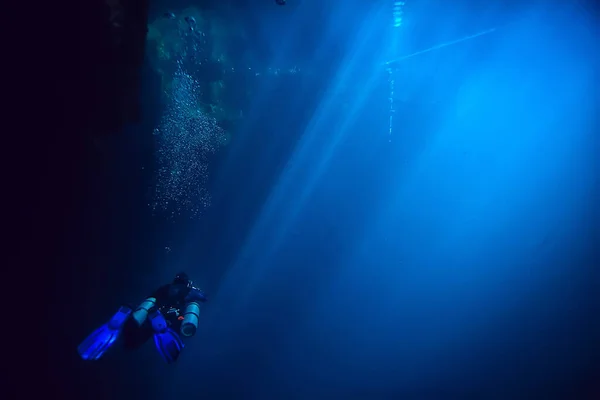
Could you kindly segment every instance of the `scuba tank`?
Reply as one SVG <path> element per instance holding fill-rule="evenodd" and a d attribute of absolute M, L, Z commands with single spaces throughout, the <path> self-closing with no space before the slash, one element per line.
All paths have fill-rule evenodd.
<path fill-rule="evenodd" d="M 186 337 L 194 336 L 196 332 L 198 327 L 200 311 L 200 307 L 199 303 L 192 301 L 187 304 L 185 310 L 183 314 L 183 319 L 180 330 L 182 335 Z"/>
<path fill-rule="evenodd" d="M 152 297 L 149 297 L 142 302 L 135 310 L 132 315 L 133 320 L 137 323 L 138 326 L 142 326 L 142 325 L 146 320 L 150 311 L 156 304 L 156 298 Z"/>

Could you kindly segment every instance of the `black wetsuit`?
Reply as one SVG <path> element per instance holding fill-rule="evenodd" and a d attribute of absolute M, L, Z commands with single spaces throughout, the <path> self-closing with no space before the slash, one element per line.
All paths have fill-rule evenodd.
<path fill-rule="evenodd" d="M 156 306 L 150 311 L 150 315 L 157 310 L 164 316 L 170 328 L 177 332 L 179 332 L 181 326 L 182 316 L 185 306 L 190 302 L 206 302 L 207 299 L 203 291 L 192 286 L 175 283 L 170 283 L 160 287 L 149 296 L 156 298 Z M 139 347 L 152 337 L 153 331 L 150 321 L 147 318 L 140 328 L 131 318 L 125 325 L 123 330 L 124 344 L 125 348 L 130 349 L 134 349 Z"/>

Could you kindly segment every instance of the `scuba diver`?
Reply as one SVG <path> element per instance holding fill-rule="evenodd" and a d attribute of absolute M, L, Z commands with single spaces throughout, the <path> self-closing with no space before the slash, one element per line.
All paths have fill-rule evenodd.
<path fill-rule="evenodd" d="M 207 301 L 207 297 L 203 291 L 193 286 L 193 283 L 185 273 L 181 271 L 171 283 L 162 286 L 146 299 L 136 308 L 125 306 L 120 307 L 116 314 L 104 325 L 87 337 L 78 347 L 78 353 L 83 360 L 99 360 L 117 340 L 122 337 L 125 349 L 136 349 L 153 337 L 156 349 L 166 362 L 170 364 L 176 361 L 184 346 L 180 334 L 185 337 L 193 337 L 198 327 L 200 310 L 200 304 Z"/>

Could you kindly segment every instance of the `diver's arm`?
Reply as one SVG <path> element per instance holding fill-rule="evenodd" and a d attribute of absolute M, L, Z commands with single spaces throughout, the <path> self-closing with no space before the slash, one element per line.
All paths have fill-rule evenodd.
<path fill-rule="evenodd" d="M 166 284 L 160 287 L 152 293 L 151 297 L 154 297 L 159 308 L 160 307 L 162 306 L 169 301 L 169 292 L 171 285 L 172 284 Z"/>
<path fill-rule="evenodd" d="M 194 302 L 199 302 L 203 303 L 208 301 L 206 300 L 208 300 L 206 295 L 202 290 L 195 287 L 191 287 L 189 292 L 185 299 L 186 304 L 187 303 Z"/>

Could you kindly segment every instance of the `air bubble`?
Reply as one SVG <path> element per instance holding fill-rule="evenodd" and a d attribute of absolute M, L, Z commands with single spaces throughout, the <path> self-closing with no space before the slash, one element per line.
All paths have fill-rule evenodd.
<path fill-rule="evenodd" d="M 155 212 L 161 212 L 174 217 L 185 215 L 193 218 L 198 216 L 210 205 L 211 197 L 206 187 L 208 179 L 208 157 L 226 142 L 226 132 L 218 126 L 216 120 L 207 114 L 200 108 L 201 88 L 200 83 L 192 76 L 184 71 L 180 61 L 170 91 L 167 95 L 168 103 L 158 126 L 153 132 L 158 143 L 157 159 L 158 167 L 154 197 L 152 207 Z"/>

